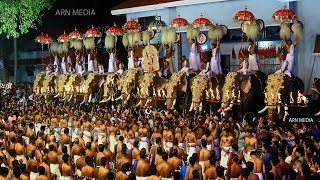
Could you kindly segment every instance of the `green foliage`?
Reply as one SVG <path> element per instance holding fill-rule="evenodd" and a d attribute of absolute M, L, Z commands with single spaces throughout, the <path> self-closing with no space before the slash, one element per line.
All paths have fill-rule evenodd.
<path fill-rule="evenodd" d="M 56 0 L 0 0 L 0 34 L 6 34 L 7 39 L 11 37 L 18 38 L 21 34 L 25 34 L 29 32 L 29 29 L 37 29 L 36 25 L 41 23 L 41 19 L 43 15 L 42 12 L 43 10 L 47 9 L 47 10 L 51 8 L 53 3 Z"/>

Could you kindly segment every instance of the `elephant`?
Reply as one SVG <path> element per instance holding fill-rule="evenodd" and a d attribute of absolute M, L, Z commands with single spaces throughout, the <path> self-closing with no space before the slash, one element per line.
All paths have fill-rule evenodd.
<path fill-rule="evenodd" d="M 43 88 L 48 96 L 48 94 L 54 94 L 57 90 L 57 86 L 56 82 L 57 76 L 56 76 L 52 74 L 49 74 L 45 76 L 43 83 Z"/>
<path fill-rule="evenodd" d="M 175 109 L 176 103 L 177 105 L 177 100 L 181 100 L 183 104 L 188 104 L 188 98 L 185 96 L 191 96 L 191 91 L 189 86 L 188 83 L 195 75 L 196 74 L 191 74 L 188 76 L 187 76 L 182 72 L 175 72 L 177 73 L 173 73 L 171 77 L 167 83 L 166 88 L 167 91 L 166 96 L 166 108 L 167 110 L 171 110 Z M 184 107 L 185 110 L 188 107 Z"/>
<path fill-rule="evenodd" d="M 88 102 L 90 103 L 92 100 L 92 96 L 100 91 L 101 84 L 101 80 L 105 79 L 104 78 L 104 77 L 97 73 L 93 72 L 91 73 L 90 73 L 85 77 L 85 80 L 83 84 L 84 92 L 83 90 L 84 95 L 84 99 L 83 100 L 80 104 L 82 104 Z"/>
<path fill-rule="evenodd" d="M 158 76 L 154 73 L 152 72 L 150 73 L 145 73 L 139 82 L 139 87 L 138 91 L 139 101 L 136 107 L 140 107 L 142 106 L 147 107 L 149 103 L 150 103 L 154 100 L 159 99 L 163 97 L 163 92 L 165 92 L 165 86 L 167 82 L 168 81 L 164 78 Z"/>
<path fill-rule="evenodd" d="M 189 84 L 190 84 L 192 95 L 192 100 L 189 111 L 190 112 L 194 110 L 199 110 L 200 114 L 203 110 L 202 106 L 203 107 L 209 107 L 209 111 L 211 111 L 211 106 L 206 106 L 206 105 L 211 103 L 214 101 L 219 101 L 221 100 L 222 88 L 224 81 L 223 75 L 213 75 L 215 76 L 209 78 L 206 74 L 202 74 L 204 75 L 197 75 L 196 77 L 192 78 Z"/>
<path fill-rule="evenodd" d="M 116 101 L 121 100 L 122 100 L 122 107 L 123 107 L 127 106 L 129 101 L 133 99 L 132 96 L 132 95 L 137 93 L 137 89 L 139 85 L 139 80 L 142 76 L 142 74 L 140 70 L 136 68 L 131 68 L 133 69 L 129 69 L 124 72 L 120 80 L 121 91 L 121 95 L 117 98 L 116 97 Z"/>
<path fill-rule="evenodd" d="M 42 94 L 43 90 L 44 92 L 43 86 L 43 82 L 45 78 L 46 74 L 43 72 L 37 74 L 35 79 L 34 81 L 33 88 L 33 92 L 36 94 Z"/>
<path fill-rule="evenodd" d="M 66 84 L 69 80 L 70 75 L 66 74 L 62 74 L 58 76 L 56 80 L 57 88 L 57 93 L 56 91 L 57 95 L 54 97 L 56 98 L 61 96 L 62 94 L 64 99 L 65 95 Z"/>
<path fill-rule="evenodd" d="M 81 75 L 77 74 L 71 74 L 66 84 L 65 90 L 67 95 L 64 99 L 65 100 L 70 101 L 74 96 L 75 95 L 81 91 L 81 87 L 84 87 L 84 91 L 85 93 L 86 89 L 84 85 L 85 80 Z"/>
<path fill-rule="evenodd" d="M 101 87 L 103 83 L 103 100 L 100 101 L 100 103 L 106 103 L 110 101 L 114 101 L 114 95 L 116 95 L 119 87 L 119 83 L 120 75 L 117 73 L 116 72 L 108 74 L 106 78 L 101 81 L 100 86 Z M 103 81 L 104 80 L 106 81 Z"/>
<path fill-rule="evenodd" d="M 298 93 L 300 96 L 300 92 L 304 92 L 304 84 L 302 80 L 298 77 L 296 76 L 291 77 L 291 78 L 284 74 L 272 74 L 268 76 L 268 78 L 267 85 L 265 94 L 265 98 L 266 106 L 258 112 L 259 114 L 263 113 L 267 110 L 269 110 L 269 114 L 274 114 L 273 110 L 277 109 L 277 113 L 279 114 L 281 110 L 281 104 L 284 104 L 286 109 L 288 108 L 287 104 L 295 104 L 299 102 L 292 97 L 298 97 Z"/>
<path fill-rule="evenodd" d="M 230 72 L 226 77 L 225 83 L 223 88 L 221 109 L 219 111 L 222 115 L 229 116 L 234 105 L 237 102 L 240 106 L 240 117 L 244 117 L 246 113 L 250 112 L 256 115 L 259 109 L 263 107 L 264 100 L 263 97 L 263 93 L 266 86 L 266 82 L 267 76 L 266 74 L 260 71 L 256 71 L 247 75 L 237 72 Z M 250 85 L 247 87 L 249 81 Z"/>

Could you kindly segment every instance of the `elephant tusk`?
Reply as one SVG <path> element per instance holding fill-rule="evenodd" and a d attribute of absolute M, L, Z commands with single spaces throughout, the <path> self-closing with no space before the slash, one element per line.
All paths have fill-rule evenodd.
<path fill-rule="evenodd" d="M 150 101 L 150 99 L 148 98 L 144 106 L 146 107 L 147 105 Z"/>
<path fill-rule="evenodd" d="M 60 93 L 58 93 L 58 94 L 53 97 L 56 98 L 60 96 Z"/>
<path fill-rule="evenodd" d="M 199 106 L 199 112 L 203 111 L 202 110 L 202 103 L 203 105 L 202 101 Z"/>
<path fill-rule="evenodd" d="M 88 102 L 90 103 L 92 99 L 92 93 L 91 95 L 90 93 Z"/>
<path fill-rule="evenodd" d="M 194 103 L 192 102 L 190 107 L 189 112 L 193 111 Z"/>
<path fill-rule="evenodd" d="M 265 106 L 262 110 L 258 111 L 258 114 L 264 113 L 267 109 L 268 110 L 269 107 L 267 106 Z"/>
<path fill-rule="evenodd" d="M 173 110 L 176 103 L 176 99 L 174 99 L 172 106 L 170 109 Z"/>
<path fill-rule="evenodd" d="M 73 95 L 72 94 L 68 100 L 68 102 L 72 99 Z"/>
<path fill-rule="evenodd" d="M 117 99 L 116 97 L 116 101 L 120 100 L 120 98 L 121 100 L 123 96 L 121 94 Z"/>
<path fill-rule="evenodd" d="M 131 96 L 131 94 L 129 94 L 126 100 L 127 101 L 129 101 Z"/>
<path fill-rule="evenodd" d="M 277 105 L 278 114 L 280 114 L 281 110 L 280 104 L 278 107 Z"/>
<path fill-rule="evenodd" d="M 137 107 L 141 106 L 142 102 L 142 100 L 140 100 L 136 106 Z"/>

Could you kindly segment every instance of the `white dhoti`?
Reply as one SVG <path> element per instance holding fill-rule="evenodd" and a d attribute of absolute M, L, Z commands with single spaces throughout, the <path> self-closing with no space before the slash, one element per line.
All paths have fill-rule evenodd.
<path fill-rule="evenodd" d="M 200 69 L 200 59 L 199 55 L 194 54 L 196 53 L 190 52 L 189 59 L 189 65 L 190 69 L 192 69 L 196 70 L 196 71 Z"/>
<path fill-rule="evenodd" d="M 106 140 L 106 133 L 104 132 L 100 132 L 98 135 L 98 145 L 103 144 L 105 144 Z"/>
<path fill-rule="evenodd" d="M 60 134 L 60 128 L 54 128 L 53 130 L 55 138 L 56 138 L 56 142 L 59 142 L 60 140 L 61 135 Z"/>
<path fill-rule="evenodd" d="M 187 161 L 188 163 L 190 158 L 195 152 L 196 154 L 196 147 L 189 147 L 187 148 L 187 152 L 188 158 L 187 156 Z M 188 143 L 189 146 L 194 146 L 197 144 L 195 143 Z"/>
<path fill-rule="evenodd" d="M 259 178 L 259 180 L 264 180 L 263 175 L 262 173 L 253 173 L 256 174 Z"/>
<path fill-rule="evenodd" d="M 114 148 L 117 143 L 116 136 L 114 135 L 110 135 L 109 138 L 109 147 L 111 152 L 114 153 Z"/>
<path fill-rule="evenodd" d="M 74 143 L 75 138 L 78 138 L 80 133 L 80 128 L 75 128 L 72 134 L 72 140 Z"/>
<path fill-rule="evenodd" d="M 173 177 L 169 178 L 167 178 L 161 177 L 161 180 L 173 180 L 174 178 Z"/>
<path fill-rule="evenodd" d="M 230 152 L 232 152 L 232 148 L 231 146 L 225 147 L 227 146 L 222 147 L 227 150 L 229 150 L 229 153 L 224 152 L 226 151 L 221 151 L 221 155 L 220 166 L 224 166 L 222 167 L 227 168 L 228 159 L 229 159 Z"/>
<path fill-rule="evenodd" d="M 251 71 L 258 71 L 259 69 L 258 62 L 258 58 L 257 54 L 251 54 L 249 55 L 248 64 L 249 62 L 248 70 Z"/>
<path fill-rule="evenodd" d="M 25 156 L 23 155 L 17 155 L 15 159 L 19 161 L 22 161 L 22 164 L 26 164 L 27 162 L 27 160 Z"/>
<path fill-rule="evenodd" d="M 76 161 L 82 156 L 76 155 L 74 155 L 73 161 L 74 159 L 74 164 L 76 164 Z"/>
<path fill-rule="evenodd" d="M 207 150 L 211 151 L 212 149 L 212 145 L 208 145 L 206 146 Z"/>
<path fill-rule="evenodd" d="M 205 161 L 199 161 L 200 166 L 201 164 L 202 170 L 202 175 L 203 179 L 207 179 L 204 177 L 206 177 L 205 172 L 205 163 L 204 165 Z"/>
<path fill-rule="evenodd" d="M 128 149 L 131 150 L 133 147 L 134 139 L 125 139 L 125 141 L 124 141 Z"/>
<path fill-rule="evenodd" d="M 36 180 L 36 179 L 39 175 L 39 173 L 30 172 L 30 180 Z"/>
<path fill-rule="evenodd" d="M 140 149 L 145 148 L 146 150 L 146 154 L 149 154 L 149 142 L 147 137 L 141 137 L 140 139 L 139 146 L 139 150 L 142 150 Z"/>
<path fill-rule="evenodd" d="M 59 164 L 50 164 L 50 173 L 57 176 L 58 180 L 59 179 L 61 175 L 60 172 L 59 168 Z"/>
<path fill-rule="evenodd" d="M 41 128 L 41 126 L 45 125 L 42 123 L 36 123 L 35 126 L 35 131 L 36 135 L 37 135 Z"/>
<path fill-rule="evenodd" d="M 230 178 L 230 180 L 238 180 L 238 178 Z"/>
<path fill-rule="evenodd" d="M 137 132 L 133 133 L 135 134 L 135 138 L 138 138 L 139 137 L 139 133 Z"/>
<path fill-rule="evenodd" d="M 98 139 L 99 138 L 100 128 L 96 127 L 95 127 L 93 131 L 93 137 Z"/>
<path fill-rule="evenodd" d="M 81 170 L 77 169 L 75 173 L 77 175 L 75 176 L 82 177 L 82 173 Z"/>
<path fill-rule="evenodd" d="M 62 176 L 61 175 L 60 180 L 71 180 L 73 179 L 69 176 Z"/>
<path fill-rule="evenodd" d="M 163 146 L 165 151 L 168 152 L 169 152 L 172 147 L 173 147 L 173 143 L 172 142 L 168 142 L 164 141 L 164 146 Z"/>
<path fill-rule="evenodd" d="M 92 142 L 91 137 L 92 137 L 91 132 L 85 130 L 84 132 L 83 130 L 83 139 L 86 146 L 87 142 Z"/>
<path fill-rule="evenodd" d="M 140 177 L 136 176 L 136 180 L 147 180 L 149 178 L 147 177 Z"/>

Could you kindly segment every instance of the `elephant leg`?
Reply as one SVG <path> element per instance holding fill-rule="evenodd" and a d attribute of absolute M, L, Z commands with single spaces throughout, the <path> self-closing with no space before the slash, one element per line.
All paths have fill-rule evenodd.
<path fill-rule="evenodd" d="M 262 110 L 258 111 L 258 114 L 262 114 L 263 113 L 270 108 L 267 106 L 265 106 Z"/>

